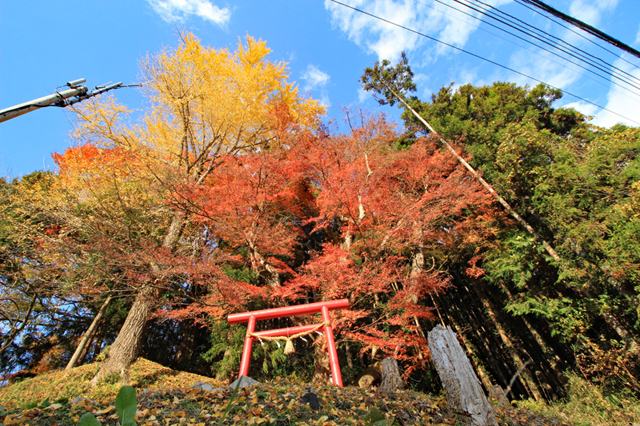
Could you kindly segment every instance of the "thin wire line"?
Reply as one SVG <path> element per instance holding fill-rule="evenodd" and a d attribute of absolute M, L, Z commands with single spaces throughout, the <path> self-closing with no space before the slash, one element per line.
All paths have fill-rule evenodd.
<path fill-rule="evenodd" d="M 500 13 L 506 15 L 512 19 L 521 22 L 535 30 L 555 39 L 568 46 L 598 60 L 607 66 L 616 69 L 634 79 L 640 81 L 640 79 L 593 55 L 568 43 L 561 39 L 548 33 L 543 30 L 538 29 L 523 21 L 497 9 L 479 0 L 475 1 L 494 9 Z M 478 27 L 478 29 L 517 46 L 550 61 L 564 67 L 573 72 L 577 73 L 579 72 L 549 57 L 541 55 L 539 52 L 532 50 L 524 46 L 481 27 Z M 485 23 L 529 44 L 537 47 L 586 70 L 587 69 L 562 56 L 554 53 L 545 48 L 495 25 L 488 22 Z M 431 5 L 418 0 L 413 1 L 466 24 L 473 25 L 469 22 L 462 19 L 454 14 L 450 14 L 443 10 L 435 8 Z M 443 5 L 448 8 L 482 22 L 482 19 L 469 13 L 463 11 L 449 4 L 439 0 L 433 1 Z M 543 15 L 544 17 L 574 33 L 608 52 L 613 54 L 614 53 L 588 39 L 582 35 L 577 33 L 572 29 L 565 26 Z M 598 74 L 597 75 L 610 83 L 632 93 L 637 96 L 640 96 L 639 94 L 624 87 Z M 594 79 L 588 75 L 582 74 L 583 76 L 600 85 L 607 87 L 604 83 Z M 633 99 L 627 95 L 613 88 L 612 90 L 630 99 Z M 598 68 L 608 75 L 613 76 L 612 72 Z M 517 30 L 531 36 L 528 32 L 517 28 Z M 539 12 L 524 4 L 522 5 L 540 14 Z M 499 20 L 488 13 L 486 15 L 495 20 Z M 590 63 L 584 59 L 579 59 L 585 62 Z M 463 6 L 470 8 L 467 4 Z M 455 1 L 459 3 L 459 0 L 452 0 Z M 479 13 L 484 15 L 483 11 Z M 466 1 L 474 1 L 472 0 L 463 0 Z M 539 36 L 545 37 L 543 34 Z"/>
<path fill-rule="evenodd" d="M 439 0 L 433 0 L 436 2 L 467 16 L 484 23 L 536 47 L 575 65 L 601 78 L 609 83 L 613 86 L 611 90 L 631 100 L 637 101 L 637 98 L 640 97 L 640 92 L 631 90 L 613 81 L 566 58 L 555 53 L 544 47 L 534 43 L 495 25 L 489 22 L 485 22 L 480 18 Z M 579 74 L 577 70 L 568 67 L 564 64 L 557 61 L 550 57 L 545 56 L 524 46 L 518 44 L 496 34 L 485 30 L 482 28 L 478 28 L 494 36 L 516 45 L 543 58 L 561 66 L 590 80 L 604 87 L 609 87 L 602 82 L 591 77 L 587 74 Z M 472 24 L 455 16 L 434 8 L 430 5 L 418 0 L 413 1 L 417 3 L 430 8 L 467 24 L 470 25 Z M 595 66 L 587 61 L 580 59 L 584 62 L 586 62 L 610 76 L 614 78 L 614 74 L 605 69 Z M 631 97 L 615 88 L 618 87 L 635 96 Z M 484 15 L 484 13 L 467 5 L 462 5 L 480 13 Z M 640 90 L 640 87 L 636 86 L 624 80 L 624 82 Z M 525 31 L 515 28 L 519 31 L 531 36 L 530 34 Z M 491 18 L 500 22 L 502 21 L 488 14 Z M 608 64 L 600 59 L 603 63 L 616 69 L 613 65 Z M 628 74 L 629 75 L 640 83 L 640 79 Z M 573 46 L 561 40 L 564 43 L 579 50 Z M 552 43 L 545 43 L 553 47 Z M 479 0 L 474 0 L 480 3 L 483 3 Z M 519 19 L 512 17 L 514 19 L 519 21 Z M 549 34 L 541 30 L 544 34 Z M 452 0 L 459 3 L 458 0 Z"/>
<path fill-rule="evenodd" d="M 562 52 L 583 62 L 587 63 L 600 71 L 629 85 L 640 91 L 640 87 L 632 83 L 591 62 L 587 61 L 572 53 L 562 48 L 555 46 L 551 43 L 537 36 L 520 29 L 513 25 L 493 16 L 483 13 L 483 11 L 469 5 L 463 3 L 459 0 L 453 0 L 453 1 L 499 22 L 525 34 Z M 560 55 L 542 46 L 538 45 L 515 34 L 501 28 L 488 22 L 484 21 L 487 24 L 506 32 L 511 35 L 535 46 L 545 51 L 585 70 L 630 92 L 637 95 L 635 92 L 627 88 L 607 79 L 606 77 L 586 67 Z M 476 19 L 482 21 L 480 18 L 474 17 Z M 442 2 L 439 0 L 434 0 L 438 2 Z"/>
<path fill-rule="evenodd" d="M 640 68 L 639 66 L 623 58 L 618 56 L 617 54 L 603 46 L 602 46 L 584 35 L 576 31 L 572 28 L 564 24 L 553 19 L 539 10 L 530 6 L 521 0 L 514 0 L 515 2 L 524 7 L 543 17 L 548 20 L 562 27 L 580 37 L 614 56 L 619 58 L 624 61 L 636 68 Z"/>
<path fill-rule="evenodd" d="M 539 0 L 524 0 L 524 1 L 537 7 L 552 15 L 557 17 L 585 31 L 608 43 L 613 45 L 639 58 L 640 58 L 640 52 L 635 49 L 590 25 L 584 22 L 562 12 L 550 6 Z"/>
<path fill-rule="evenodd" d="M 607 108 L 599 105 L 593 102 L 583 98 L 568 91 L 564 90 L 521 72 L 466 50 L 440 40 L 436 38 L 378 16 L 341 2 L 337 0 L 329 0 L 332 2 L 342 6 L 384 22 L 426 38 L 454 49 L 507 70 L 532 80 L 546 85 L 550 87 L 561 91 L 577 99 L 581 100 L 598 108 L 613 114 L 624 119 L 640 125 L 640 123 L 630 118 L 626 117 Z"/>
<path fill-rule="evenodd" d="M 454 10 L 495 28 L 525 42 L 549 53 L 563 60 L 573 64 L 599 77 L 613 85 L 619 87 L 637 97 L 640 97 L 640 92 L 634 91 L 615 82 L 610 80 L 603 76 L 577 63 L 528 40 L 489 22 L 485 22 L 472 14 L 466 12 L 439 0 L 434 1 Z M 567 67 L 566 65 L 557 61 L 550 57 L 546 57 L 523 46 L 516 44 L 518 46 L 572 71 L 577 73 L 577 71 Z M 607 87 L 604 83 L 598 80 L 594 79 L 588 75 L 584 75 L 584 77 L 602 86 Z M 606 74 L 612 77 L 620 78 L 615 76 L 607 70 L 594 66 L 596 68 L 602 71 Z M 612 90 L 624 96 L 628 99 L 634 99 L 614 88 Z M 640 87 L 626 81 L 622 81 L 639 90 Z M 432 8 L 432 7 L 418 0 L 413 0 L 417 3 Z M 504 40 L 511 41 L 490 32 L 489 33 Z M 473 9 L 482 14 L 482 12 L 467 5 L 463 6 Z M 460 21 L 470 24 L 469 22 L 462 20 Z M 452 0 L 455 1 L 459 3 L 459 0 Z M 441 14 L 446 12 L 439 11 Z M 492 17 L 492 19 L 500 20 Z M 545 43 L 553 46 L 550 43 Z M 453 17 L 453 15 L 446 15 Z M 517 30 L 523 32 L 522 30 Z"/>
<path fill-rule="evenodd" d="M 496 8 L 480 0 L 462 0 L 469 2 L 473 1 L 483 5 L 483 10 L 487 11 L 491 10 L 491 12 L 485 15 L 497 20 L 492 14 L 498 14 L 505 17 L 513 22 L 516 21 L 522 24 L 534 32 L 537 32 L 540 36 L 545 38 L 549 37 L 553 41 L 558 42 L 566 46 L 577 54 L 584 58 L 587 56 L 593 59 L 593 60 L 601 62 L 604 66 L 610 67 L 634 80 L 640 81 L 640 79 L 615 66 L 592 54 L 545 31 L 527 23 L 522 20 Z M 590 59 L 581 59 L 585 62 L 593 65 Z M 612 75 L 614 74 L 606 70 L 607 74 Z M 518 31 L 526 33 L 523 29 Z M 455 0 L 454 1 L 459 2 L 459 0 Z"/>
<path fill-rule="evenodd" d="M 537 51 L 531 49 L 525 45 L 517 43 L 496 33 L 489 31 L 482 27 L 477 27 L 477 29 L 493 36 L 520 48 L 528 51 L 535 55 L 539 56 L 544 59 L 552 62 L 567 69 L 572 72 L 582 76 L 604 87 L 609 87 L 599 80 L 593 78 L 587 74 L 581 74 L 576 70 L 568 67 L 564 64 L 550 57 L 542 55 Z M 447 13 L 446 11 L 436 8 L 431 5 L 417 0 L 413 1 L 417 3 L 434 10 L 435 11 L 450 17 L 470 26 L 474 24 L 459 17 L 454 14 Z M 523 40 L 528 44 L 538 47 L 543 50 L 547 50 L 546 49 L 520 37 L 512 34 L 510 32 L 489 23 L 486 24 L 497 28 L 506 33 Z M 439 2 L 448 8 L 452 9 L 460 13 L 471 17 L 482 22 L 480 19 L 471 14 L 467 13 L 448 4 L 447 3 Z M 632 99 L 627 95 L 613 88 L 614 91 L 630 99 Z M 438 2 L 438 0 L 433 1 Z M 614 82 L 612 84 L 616 85 Z"/>

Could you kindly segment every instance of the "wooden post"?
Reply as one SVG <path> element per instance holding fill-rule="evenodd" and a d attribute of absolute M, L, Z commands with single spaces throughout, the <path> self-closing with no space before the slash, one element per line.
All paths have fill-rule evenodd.
<path fill-rule="evenodd" d="M 404 384 L 401 377 L 396 358 L 388 357 L 382 361 L 381 366 L 381 384 L 379 389 L 384 392 L 395 392 L 403 388 Z"/>
<path fill-rule="evenodd" d="M 452 330 L 441 325 L 437 325 L 428 335 L 428 341 L 433 360 L 446 393 L 448 409 L 454 414 L 460 414 L 466 417 L 469 423 L 473 425 L 483 426 L 487 425 L 494 426 L 498 425 L 493 411 L 486 397 L 479 380 L 472 367 L 470 362 Z"/>

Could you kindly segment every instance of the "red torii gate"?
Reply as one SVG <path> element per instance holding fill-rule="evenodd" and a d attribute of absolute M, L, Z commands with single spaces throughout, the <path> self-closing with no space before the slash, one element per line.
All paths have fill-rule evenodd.
<path fill-rule="evenodd" d="M 348 308 L 349 304 L 348 299 L 337 300 L 300 305 L 246 312 L 229 315 L 227 319 L 229 324 L 248 322 L 240 369 L 239 377 L 248 376 L 249 365 L 253 341 L 262 337 L 284 337 L 288 339 L 300 334 L 311 332 L 320 328 L 324 328 L 332 375 L 334 384 L 343 387 L 342 380 L 330 317 L 329 310 Z M 257 320 L 262 320 L 299 315 L 315 314 L 322 313 L 322 323 L 255 332 L 255 324 Z"/>

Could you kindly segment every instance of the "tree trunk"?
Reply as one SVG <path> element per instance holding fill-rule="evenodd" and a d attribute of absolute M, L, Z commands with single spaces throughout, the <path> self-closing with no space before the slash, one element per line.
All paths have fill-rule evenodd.
<path fill-rule="evenodd" d="M 233 368 L 223 362 L 227 359 L 232 355 L 232 350 L 229 345 L 225 350 L 223 356 L 223 361 L 221 362 L 225 367 L 220 367 L 216 373 L 215 379 L 222 382 L 230 382 L 234 377 L 234 373 Z"/>
<path fill-rule="evenodd" d="M 313 383 L 319 385 L 331 384 L 331 372 L 329 356 L 324 335 L 317 335 L 314 347 L 314 368 Z"/>
<path fill-rule="evenodd" d="M 123 383 L 128 382 L 128 374 L 131 363 L 136 359 L 141 343 L 148 317 L 155 307 L 158 300 L 161 295 L 161 291 L 147 284 L 139 290 L 133 305 L 127 316 L 124 324 L 109 351 L 106 358 L 97 374 L 91 381 L 91 385 L 94 386 L 107 375 L 119 371 Z M 186 214 L 178 212 L 173 217 L 169 228 L 164 238 L 162 246 L 171 250 L 175 249 L 176 245 L 182 234 L 186 220 Z M 161 275 L 161 269 L 159 265 L 152 263 L 151 268 L 154 274 Z"/>
<path fill-rule="evenodd" d="M 91 385 L 94 386 L 102 380 L 105 376 L 115 373 L 120 374 L 123 384 L 128 383 L 128 371 L 130 366 L 136 358 L 139 350 L 141 341 L 147 320 L 149 316 L 156 304 L 158 296 L 158 291 L 154 288 L 150 286 L 146 286 L 139 291 L 122 328 L 113 344 L 110 346 L 108 354 L 95 377 L 91 380 Z"/>
<path fill-rule="evenodd" d="M 462 415 L 464 420 L 473 425 L 485 425 L 498 426 L 492 409 L 485 395 L 479 380 L 474 371 L 464 351 L 458 341 L 455 334 L 450 329 L 437 325 L 429 334 L 428 339 L 432 357 L 447 396 L 447 408 L 453 415 Z"/>
<path fill-rule="evenodd" d="M 70 360 L 65 369 L 69 370 L 74 367 L 78 361 L 86 352 L 86 348 L 90 340 L 93 336 L 97 328 L 97 326 L 111 300 L 112 300 L 112 295 L 109 295 L 102 305 L 99 311 L 94 318 L 90 326 L 85 333 L 82 338 L 79 344 Z"/>
<path fill-rule="evenodd" d="M 366 368 L 356 377 L 354 381 L 354 385 L 360 388 L 364 389 L 368 389 L 375 385 L 379 385 L 382 377 L 382 373 L 380 369 L 377 365 L 377 362 L 374 365 Z"/>
<path fill-rule="evenodd" d="M 473 286 L 475 291 L 478 296 L 478 300 L 483 304 L 486 313 L 489 317 L 498 335 L 501 339 L 506 348 L 506 353 L 515 361 L 515 365 L 520 366 L 525 365 L 525 362 L 519 353 L 518 349 L 508 333 L 507 333 L 498 317 L 498 315 L 488 297 L 485 293 L 480 283 L 475 280 L 471 280 Z M 540 400 L 541 396 L 535 386 L 531 373 L 527 370 L 525 370 L 522 382 L 528 393 L 533 396 L 535 400 Z"/>

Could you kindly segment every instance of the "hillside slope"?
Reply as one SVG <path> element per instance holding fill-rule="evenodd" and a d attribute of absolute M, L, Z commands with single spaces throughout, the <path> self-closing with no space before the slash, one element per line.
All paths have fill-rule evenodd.
<path fill-rule="evenodd" d="M 241 424 L 290 425 L 406 425 L 459 424 L 460 418 L 448 415 L 444 398 L 408 391 L 386 394 L 351 387 L 341 388 L 333 386 L 315 387 L 278 378 L 273 381 L 240 390 L 232 401 L 232 390 L 207 392 L 192 388 L 199 381 L 215 387 L 227 386 L 209 378 L 166 368 L 144 359 L 139 359 L 132 368 L 131 381 L 138 394 L 138 424 L 149 425 L 187 424 L 196 425 Z M 102 424 L 115 425 L 118 419 L 114 403 L 120 384 L 109 380 L 92 390 L 88 383 L 99 367 L 90 364 L 67 371 L 58 371 L 45 374 L 0 388 L 0 422 L 4 425 L 75 425 L 84 413 L 91 411 Z M 508 407 L 497 411 L 500 425 L 568 425 L 558 420 L 545 418 L 525 410 Z M 317 397 L 320 409 L 314 410 L 308 402 L 310 392 Z"/>

